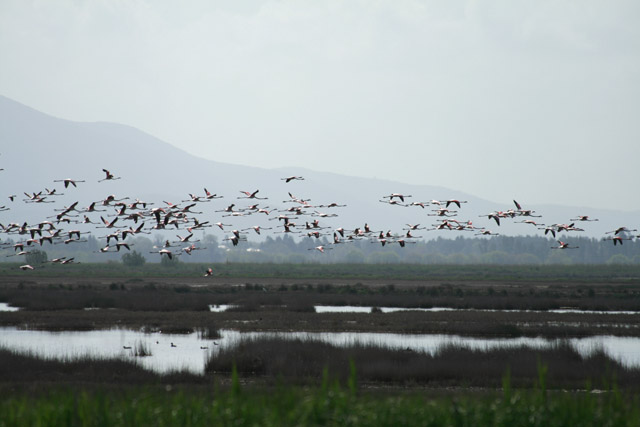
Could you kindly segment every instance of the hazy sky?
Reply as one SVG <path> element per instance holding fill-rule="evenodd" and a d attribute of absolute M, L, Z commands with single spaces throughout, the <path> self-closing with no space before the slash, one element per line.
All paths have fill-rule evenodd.
<path fill-rule="evenodd" d="M 193 154 L 217 161 L 264 167 L 301 166 L 317 170 L 447 187 L 499 202 L 517 199 L 523 204 L 557 203 L 589 207 L 611 207 L 624 210 L 640 209 L 640 24 L 640 1 L 514 1 L 422 1 L 384 0 L 370 1 L 270 0 L 260 1 L 2 0 L 0 4 L 0 94 L 61 118 L 82 121 L 111 121 L 135 126 Z"/>

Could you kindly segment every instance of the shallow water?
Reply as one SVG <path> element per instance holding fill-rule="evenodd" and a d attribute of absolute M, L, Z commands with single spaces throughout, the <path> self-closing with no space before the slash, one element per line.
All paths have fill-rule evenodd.
<path fill-rule="evenodd" d="M 241 338 L 273 337 L 313 339 L 341 346 L 358 343 L 396 349 L 407 349 L 432 353 L 443 345 L 452 344 L 465 345 L 471 348 L 488 349 L 499 347 L 524 345 L 536 348 L 552 345 L 559 341 L 540 338 L 501 338 L 485 339 L 436 334 L 408 335 L 384 333 L 360 333 L 356 332 L 328 333 L 291 332 L 287 333 L 241 332 L 222 329 L 220 340 L 203 339 L 195 333 L 185 335 L 179 334 L 145 333 L 138 331 L 118 329 L 91 331 L 55 332 L 24 330 L 13 328 L 0 328 L 0 347 L 32 354 L 40 357 L 65 360 L 87 356 L 99 358 L 121 358 L 134 360 L 146 369 L 161 373 L 179 370 L 185 370 L 198 374 L 203 374 L 208 356 L 214 356 L 223 348 L 236 345 Z M 582 354 L 586 355 L 601 347 L 614 359 L 630 366 L 640 366 L 640 338 L 630 337 L 599 336 L 586 338 L 574 338 L 567 341 Z M 152 355 L 145 357 L 135 357 L 132 350 L 126 350 L 124 346 L 135 348 L 138 343 L 143 343 Z"/>
<path fill-rule="evenodd" d="M 211 304 L 213 305 L 209 305 L 209 308 L 211 312 L 223 312 L 229 309 L 235 307 L 235 305 L 229 305 L 225 304 L 215 305 Z"/>
<path fill-rule="evenodd" d="M 20 310 L 20 308 L 11 306 L 8 303 L 4 302 L 0 302 L 0 312 L 12 312 Z"/>
<path fill-rule="evenodd" d="M 640 314 L 640 312 L 632 311 L 599 311 L 591 310 L 565 309 L 539 310 L 483 309 L 460 309 L 444 307 L 418 308 L 394 307 L 379 307 L 383 313 L 387 313 L 401 311 L 417 311 L 430 312 L 453 311 L 472 311 L 495 312 L 536 312 L 559 313 L 594 314 Z M 373 306 L 330 306 L 316 305 L 314 307 L 317 313 L 370 313 Z"/>

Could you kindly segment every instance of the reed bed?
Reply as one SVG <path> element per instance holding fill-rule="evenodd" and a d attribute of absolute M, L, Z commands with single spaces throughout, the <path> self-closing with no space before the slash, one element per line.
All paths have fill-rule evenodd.
<path fill-rule="evenodd" d="M 499 388 L 504 370 L 509 368 L 513 384 L 519 387 L 532 387 L 538 380 L 537 368 L 541 363 L 548 366 L 548 387 L 574 389 L 584 387 L 587 381 L 598 387 L 604 387 L 615 377 L 621 387 L 634 389 L 640 387 L 640 368 L 631 368 L 623 366 L 612 359 L 603 351 L 597 349 L 585 358 L 570 345 L 562 343 L 538 349 L 522 346 L 511 346 L 487 350 L 470 348 L 456 344 L 441 347 L 433 354 L 409 350 L 387 349 L 375 346 L 354 343 L 344 348 L 311 339 L 289 339 L 273 337 L 243 339 L 237 346 L 221 350 L 219 354 L 209 359 L 205 369 L 206 373 L 230 373 L 235 365 L 240 374 L 273 379 L 282 377 L 288 382 L 312 383 L 322 377 L 323 370 L 327 369 L 336 379 L 344 381 L 348 377 L 351 360 L 358 368 L 358 376 L 362 381 L 408 385 L 464 386 Z"/>
<path fill-rule="evenodd" d="M 38 277 L 18 281 L 10 277 L 4 277 L 0 290 L 0 300 L 29 311 L 48 310 L 80 310 L 89 308 L 116 309 L 135 311 L 207 311 L 210 304 L 230 304 L 241 306 L 238 310 L 255 311 L 264 306 L 288 307 L 290 311 L 309 311 L 313 305 L 349 305 L 416 308 L 443 307 L 453 308 L 543 310 L 571 307 L 584 310 L 621 310 L 640 311 L 640 284 L 637 280 L 620 283 L 588 283 L 571 281 L 550 283 L 546 281 L 437 281 L 427 278 L 421 281 L 374 280 L 346 281 L 310 281 L 268 278 L 245 280 L 226 280 L 218 278 L 211 281 L 204 281 L 199 278 L 163 279 L 149 278 L 132 278 L 125 280 L 92 278 Z"/>

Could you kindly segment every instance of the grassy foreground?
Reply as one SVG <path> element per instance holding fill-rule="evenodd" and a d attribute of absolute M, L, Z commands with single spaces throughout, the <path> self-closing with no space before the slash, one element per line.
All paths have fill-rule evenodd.
<path fill-rule="evenodd" d="M 157 426 L 244 425 L 278 426 L 295 425 L 395 425 L 544 426 L 602 426 L 607 425 L 640 426 L 640 408 L 638 396 L 625 395 L 614 389 L 600 394 L 585 392 L 578 393 L 546 392 L 543 380 L 535 389 L 526 391 L 511 391 L 507 376 L 501 394 L 470 394 L 432 398 L 414 392 L 391 395 L 378 392 L 358 392 L 354 375 L 345 386 L 325 381 L 320 387 L 306 388 L 287 386 L 269 390 L 241 389 L 236 375 L 233 384 L 229 390 L 207 392 L 202 390 L 198 392 L 167 388 L 131 388 L 108 392 L 98 389 L 80 391 L 58 390 L 36 395 L 20 394 L 3 399 L 0 403 L 0 426 L 65 425 L 93 426 L 106 425 L 153 425 Z"/>

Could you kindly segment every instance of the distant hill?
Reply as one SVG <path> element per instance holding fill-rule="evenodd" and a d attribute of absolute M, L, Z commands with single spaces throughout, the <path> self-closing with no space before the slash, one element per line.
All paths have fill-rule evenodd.
<path fill-rule="evenodd" d="M 223 212 L 216 212 L 233 203 L 238 208 L 255 203 L 271 209 L 284 209 L 296 204 L 282 202 L 289 199 L 288 192 L 298 197 L 311 200 L 314 205 L 335 203 L 348 205 L 342 208 L 311 208 L 308 212 L 337 213 L 339 217 L 319 218 L 321 224 L 332 228 L 343 227 L 349 230 L 369 224 L 372 229 L 402 233 L 407 224 L 420 224 L 429 227 L 440 219 L 430 215 L 437 206 L 430 205 L 426 208 L 394 206 L 380 202 L 383 196 L 395 193 L 413 195 L 406 202 L 455 199 L 467 201 L 460 209 L 455 219 L 473 221 L 474 225 L 507 235 L 542 235 L 541 231 L 528 224 L 514 223 L 522 218 L 503 220 L 501 226 L 481 214 L 514 208 L 513 203 L 501 204 L 481 199 L 452 189 L 341 175 L 298 168 L 266 169 L 243 166 L 198 158 L 137 129 L 119 124 L 98 122 L 94 123 L 75 122 L 49 116 L 0 95 L 0 169 L 0 206 L 4 205 L 11 210 L 0 212 L 0 223 L 38 222 L 53 215 L 54 211 L 77 201 L 80 208 L 111 195 L 153 202 L 155 207 L 164 205 L 163 200 L 175 203 L 189 199 L 189 193 L 204 196 L 204 188 L 225 198 L 200 204 L 192 210 L 204 212 L 196 216 L 202 221 L 231 223 L 237 229 L 258 225 L 282 229 L 278 221 L 270 221 L 262 214 L 240 217 L 223 217 Z M 581 236 L 602 237 L 604 232 L 624 225 L 633 228 L 640 224 L 640 212 L 622 212 L 550 205 L 530 206 L 523 200 L 517 200 L 527 209 L 533 209 L 544 218 L 532 218 L 546 223 L 568 223 L 571 217 L 581 214 L 589 215 L 601 221 L 577 224 L 586 230 Z M 38 192 L 46 188 L 55 189 L 65 195 L 48 198 L 56 203 L 44 204 L 31 204 L 23 202 L 26 193 Z M 422 231 L 414 233 L 428 239 L 440 236 L 453 238 L 461 233 L 452 231 Z M 239 200 L 240 191 L 257 191 L 269 200 Z M 84 180 L 77 188 L 64 189 L 63 185 L 53 181 L 65 178 Z M 115 181 L 97 182 L 104 177 L 103 167 L 122 178 Z M 280 179 L 290 175 L 303 175 L 305 180 L 286 183 Z M 107 211 L 92 217 L 113 216 L 115 211 L 109 206 Z M 316 218 L 307 216 L 294 220 L 299 224 Z M 221 238 L 226 236 L 220 229 L 209 229 Z M 9 202 L 8 195 L 18 195 L 14 202 Z M 174 237 L 175 230 L 161 232 Z M 225 141 L 212 141 L 211 144 L 225 144 Z M 413 159 L 414 164 L 420 164 L 420 159 Z M 466 238 L 475 233 L 464 232 Z"/>

